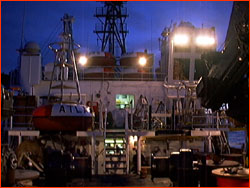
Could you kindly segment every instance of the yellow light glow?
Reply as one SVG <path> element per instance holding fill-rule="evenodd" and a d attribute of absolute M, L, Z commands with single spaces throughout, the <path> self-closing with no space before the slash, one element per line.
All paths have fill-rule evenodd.
<path fill-rule="evenodd" d="M 124 143 L 122 139 L 116 139 L 116 143 Z"/>
<path fill-rule="evenodd" d="M 79 62 L 81 65 L 85 65 L 87 62 L 87 57 L 85 56 L 80 56 L 79 61 Z"/>
<path fill-rule="evenodd" d="M 138 138 L 135 134 L 134 139 L 135 142 L 136 140 L 137 142 Z"/>
<path fill-rule="evenodd" d="M 138 137 L 135 135 L 136 136 L 131 136 L 129 137 L 129 141 L 130 145 L 134 145 L 135 144 L 133 143 L 138 141 Z"/>
<path fill-rule="evenodd" d="M 129 136 L 129 142 L 132 146 L 134 143 L 134 141 L 133 136 Z"/>
<path fill-rule="evenodd" d="M 105 143 L 115 143 L 114 139 L 105 139 Z"/>
<path fill-rule="evenodd" d="M 196 39 L 196 44 L 200 46 L 211 46 L 215 44 L 215 40 L 214 37 L 206 36 L 198 36 Z"/>
<path fill-rule="evenodd" d="M 147 62 L 146 58 L 144 57 L 140 57 L 139 59 L 139 63 L 141 66 L 145 66 Z"/>
<path fill-rule="evenodd" d="M 188 44 L 189 42 L 189 36 L 186 34 L 176 34 L 173 39 L 175 45 L 184 46 Z"/>

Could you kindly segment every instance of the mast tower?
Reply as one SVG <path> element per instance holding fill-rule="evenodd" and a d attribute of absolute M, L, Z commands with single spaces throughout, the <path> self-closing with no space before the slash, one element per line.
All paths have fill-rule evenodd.
<path fill-rule="evenodd" d="M 111 53 L 115 56 L 118 57 L 123 54 L 126 53 L 126 47 L 125 40 L 128 33 L 127 26 L 125 22 L 127 17 L 128 17 L 127 10 L 128 9 L 124 7 L 124 2 L 120 1 L 115 2 L 111 1 L 112 2 L 104 2 L 104 7 L 100 7 L 96 9 L 96 14 L 94 15 L 100 22 L 96 24 L 95 28 L 94 33 L 96 33 L 98 38 L 101 42 L 102 43 L 101 50 L 103 52 L 106 50 Z M 118 44 L 120 51 L 116 53 L 116 44 Z"/>
<path fill-rule="evenodd" d="M 62 41 L 49 44 L 49 48 L 55 53 L 55 59 L 54 66 L 52 71 L 52 75 L 50 83 L 48 98 L 48 100 L 50 100 L 51 94 L 51 89 L 60 89 L 61 93 L 60 99 L 60 102 L 64 102 L 63 95 L 64 97 L 64 89 L 76 89 L 77 91 L 78 98 L 77 102 L 80 103 L 82 102 L 81 99 L 79 82 L 78 77 L 76 59 L 75 54 L 76 50 L 80 48 L 80 45 L 75 43 L 73 39 L 72 24 L 74 20 L 74 17 L 67 14 L 65 14 L 63 18 L 61 20 L 63 23 L 63 33 L 61 34 L 62 38 Z M 71 69 L 73 73 L 73 79 L 75 82 L 76 88 L 74 87 L 68 86 L 63 83 L 67 80 L 68 80 L 68 76 Z M 59 79 L 61 83 L 58 85 L 53 85 L 54 79 L 54 75 L 55 77 L 57 73 L 56 69 L 59 69 L 60 74 L 59 75 Z"/>

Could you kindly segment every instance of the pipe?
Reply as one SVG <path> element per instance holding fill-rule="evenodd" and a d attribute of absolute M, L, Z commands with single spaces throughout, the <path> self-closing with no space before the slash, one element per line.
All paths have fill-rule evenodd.
<path fill-rule="evenodd" d="M 91 161 L 92 171 L 92 175 L 95 175 L 95 145 L 96 139 L 94 133 L 91 138 Z"/>
<path fill-rule="evenodd" d="M 137 147 L 137 174 L 140 174 L 141 170 L 141 138 L 142 137 L 138 136 Z"/>

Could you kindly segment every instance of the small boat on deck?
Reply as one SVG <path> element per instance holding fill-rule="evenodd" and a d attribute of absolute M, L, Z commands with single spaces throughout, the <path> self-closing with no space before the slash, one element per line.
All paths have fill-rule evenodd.
<path fill-rule="evenodd" d="M 146 58 L 147 62 L 145 66 L 146 67 L 152 67 L 153 65 L 153 61 L 154 59 L 153 54 L 149 54 L 146 52 L 136 52 L 132 53 L 127 53 L 122 55 L 120 61 L 120 65 L 124 67 L 139 67 L 138 63 L 139 59 L 139 58 L 143 57 Z"/>
<path fill-rule="evenodd" d="M 93 52 L 88 54 L 88 62 L 84 68 L 84 77 L 85 79 L 92 78 L 114 78 L 114 68 L 116 64 L 116 60 L 112 53 L 106 52 Z"/>
<path fill-rule="evenodd" d="M 123 69 L 123 79 L 126 80 L 139 80 L 137 79 L 151 80 L 153 77 L 152 71 L 154 56 L 153 58 L 153 54 L 149 54 L 146 52 L 136 52 L 132 53 L 127 53 L 122 55 L 120 61 L 120 65 Z M 145 58 L 146 62 L 146 64 L 142 66 L 139 63 L 140 58 Z"/>
<path fill-rule="evenodd" d="M 88 54 L 88 64 L 87 62 L 86 67 L 91 66 L 91 67 L 94 66 L 115 66 L 116 61 L 114 55 L 113 57 L 112 53 L 106 52 L 92 52 Z"/>

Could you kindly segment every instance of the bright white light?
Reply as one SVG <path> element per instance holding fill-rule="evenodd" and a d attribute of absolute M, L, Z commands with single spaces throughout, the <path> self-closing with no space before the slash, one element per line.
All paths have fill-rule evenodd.
<path fill-rule="evenodd" d="M 136 136 L 131 136 L 129 137 L 129 141 L 130 145 L 134 145 L 134 142 L 138 141 L 138 137 L 135 135 Z"/>
<path fill-rule="evenodd" d="M 184 46 L 188 44 L 189 42 L 189 36 L 185 34 L 176 34 L 173 39 L 174 40 L 174 44 L 177 45 Z"/>
<path fill-rule="evenodd" d="M 132 145 L 134 145 L 134 140 L 133 136 L 130 136 L 129 139 L 129 143 Z"/>
<path fill-rule="evenodd" d="M 145 66 L 147 62 L 146 58 L 144 57 L 140 57 L 139 59 L 139 63 L 141 66 Z"/>
<path fill-rule="evenodd" d="M 136 140 L 137 142 L 138 138 L 135 134 L 134 139 L 135 142 Z"/>
<path fill-rule="evenodd" d="M 87 62 L 87 57 L 85 56 L 80 56 L 79 61 L 80 64 L 84 66 Z"/>
<path fill-rule="evenodd" d="M 207 36 L 198 36 L 196 39 L 196 44 L 200 46 L 210 46 L 214 44 L 215 44 L 215 39 L 213 37 Z"/>

